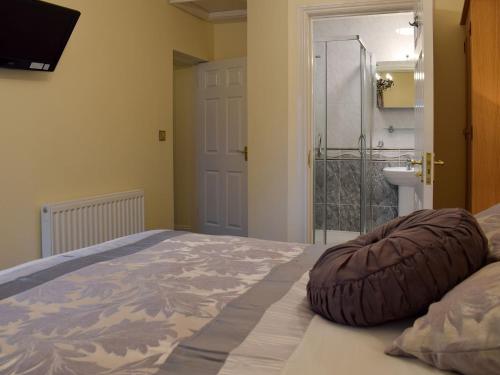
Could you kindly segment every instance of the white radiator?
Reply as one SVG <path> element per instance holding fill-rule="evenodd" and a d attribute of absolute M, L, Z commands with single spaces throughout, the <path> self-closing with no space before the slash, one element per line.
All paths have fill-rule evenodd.
<path fill-rule="evenodd" d="M 41 211 L 42 245 L 42 256 L 46 257 L 93 245 L 124 236 L 144 231 L 144 194 L 142 190 L 111 194 L 79 200 L 43 205 Z"/>

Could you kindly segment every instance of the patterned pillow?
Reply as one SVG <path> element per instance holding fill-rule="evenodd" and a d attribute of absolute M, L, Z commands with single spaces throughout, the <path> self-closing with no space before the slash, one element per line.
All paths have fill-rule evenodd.
<path fill-rule="evenodd" d="M 413 326 L 405 331 L 386 351 L 387 354 L 398 356 L 412 356 L 440 369 L 456 371 L 466 375 L 500 375 L 500 262 L 495 262 L 483 268 L 446 294 L 441 301 L 431 305 L 428 314 L 416 320 Z"/>
<path fill-rule="evenodd" d="M 489 261 L 500 261 L 500 203 L 499 205 L 494 206 L 489 209 L 482 212 L 476 215 L 477 220 L 484 232 L 489 241 Z"/>

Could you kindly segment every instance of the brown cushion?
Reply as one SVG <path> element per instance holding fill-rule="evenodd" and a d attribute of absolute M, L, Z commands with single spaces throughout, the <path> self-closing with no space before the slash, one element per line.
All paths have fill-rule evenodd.
<path fill-rule="evenodd" d="M 463 209 L 445 209 L 443 210 L 423 210 L 392 221 L 357 239 L 329 249 L 322 255 L 310 272 L 310 279 L 307 288 L 309 302 L 313 310 L 327 319 L 340 323 L 357 326 L 369 326 L 424 313 L 430 304 L 440 299 L 445 293 L 484 265 L 486 260 L 488 249 L 487 240 L 473 216 Z"/>

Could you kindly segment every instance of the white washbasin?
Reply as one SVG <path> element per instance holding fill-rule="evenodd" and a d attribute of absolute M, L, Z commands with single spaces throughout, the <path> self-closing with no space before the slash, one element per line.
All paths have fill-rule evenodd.
<path fill-rule="evenodd" d="M 404 216 L 409 214 L 414 211 L 414 188 L 419 180 L 415 173 L 417 172 L 413 168 L 409 170 L 405 167 L 387 167 L 383 169 L 383 173 L 388 182 L 398 186 L 398 212 L 399 216 Z"/>
<path fill-rule="evenodd" d="M 394 185 L 406 187 L 414 187 L 418 181 L 418 177 L 416 176 L 416 172 L 413 168 L 409 170 L 405 167 L 386 167 L 383 169 L 383 173 L 388 182 Z"/>

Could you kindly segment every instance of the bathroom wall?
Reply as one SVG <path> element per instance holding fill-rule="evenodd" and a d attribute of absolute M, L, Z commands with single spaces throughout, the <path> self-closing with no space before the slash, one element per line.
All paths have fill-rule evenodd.
<path fill-rule="evenodd" d="M 378 61 L 399 61 L 406 60 L 413 57 L 413 35 L 403 35 L 395 31 L 400 28 L 407 28 L 413 20 L 413 13 L 397 13 L 395 14 L 388 14 L 359 16 L 318 19 L 314 21 L 313 32 L 314 41 L 327 41 L 339 36 L 359 35 L 367 49 L 373 53 Z"/>
<path fill-rule="evenodd" d="M 327 160 L 316 159 L 315 164 L 315 194 L 314 198 L 315 228 L 320 229 L 348 231 L 360 231 L 360 194 L 361 164 L 359 152 L 354 150 L 335 150 L 329 152 Z M 398 216 L 398 188 L 388 182 L 383 175 L 382 169 L 386 167 L 404 166 L 406 159 L 413 157 L 413 149 L 400 149 L 392 151 L 386 150 L 378 151 L 373 149 L 372 160 L 369 164 L 367 190 L 369 205 L 366 212 L 368 229 L 376 227 Z"/>
<path fill-rule="evenodd" d="M 379 142 L 383 142 L 383 148 L 388 149 L 413 149 L 415 146 L 415 135 L 414 130 L 415 122 L 414 109 L 400 108 L 380 109 L 375 106 L 373 123 L 374 121 L 372 140 L 372 147 L 377 150 Z M 388 131 L 391 126 L 395 129 L 393 132 Z"/>
<path fill-rule="evenodd" d="M 330 42 L 337 36 L 358 35 L 368 51 L 372 53 L 372 66 L 377 61 L 404 60 L 413 58 L 413 37 L 396 33 L 396 29 L 407 27 L 413 16 L 407 14 L 349 17 L 340 19 L 316 21 L 314 26 L 315 54 L 315 97 L 314 102 L 316 147 L 328 145 L 327 157 L 316 152 L 315 185 L 315 228 L 320 229 L 351 231 L 360 231 L 360 197 L 361 165 L 358 142 L 362 117 L 361 104 L 360 47 L 356 41 Z M 402 166 L 408 158 L 413 157 L 414 141 L 414 109 L 378 109 L 373 101 L 364 101 L 370 103 L 370 114 L 373 118 L 373 126 L 367 146 L 372 148 L 372 159 L 369 164 L 367 176 L 369 181 L 366 187 L 369 205 L 366 213 L 369 228 L 375 227 L 398 216 L 398 188 L 388 183 L 382 173 L 385 166 Z M 389 127 L 394 127 L 394 132 L 389 131 Z"/>
<path fill-rule="evenodd" d="M 411 13 L 360 16 L 330 19 L 322 19 L 314 22 L 313 30 L 315 42 L 328 41 L 338 36 L 359 35 L 363 43 L 372 55 L 373 61 L 399 61 L 413 59 L 413 35 L 400 35 L 396 30 L 407 28 L 414 17 Z M 414 148 L 414 132 L 408 129 L 414 128 L 414 109 L 381 109 L 376 108 L 373 114 L 374 125 L 372 143 L 374 148 L 381 140 L 384 144 L 384 148 L 392 149 L 396 148 L 407 149 Z M 346 112 L 345 117 L 347 123 L 356 123 L 356 117 L 349 117 L 349 109 L 345 108 Z M 328 147 L 336 147 L 340 141 L 329 141 Z M 331 58 L 341 60 L 345 57 L 332 54 Z M 390 134 L 387 129 L 391 124 L 396 130 Z M 352 147 L 351 141 L 340 147 Z M 357 103 L 356 98 L 352 98 L 352 108 Z M 344 128 L 343 132 L 351 132 L 350 128 Z M 348 138 L 354 138 L 352 134 L 348 134 Z M 319 81 L 327 77 L 318 77 Z M 352 65 L 354 71 L 356 67 Z M 352 129 L 353 134 L 356 130 Z"/>

